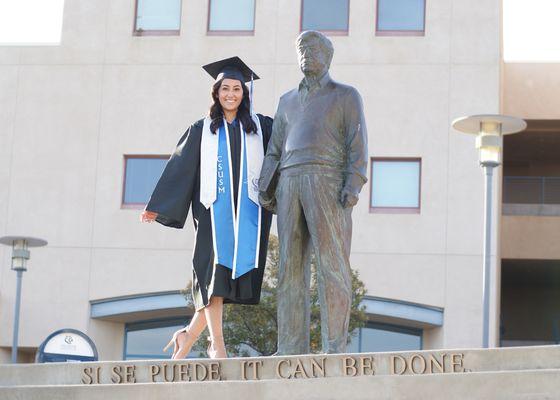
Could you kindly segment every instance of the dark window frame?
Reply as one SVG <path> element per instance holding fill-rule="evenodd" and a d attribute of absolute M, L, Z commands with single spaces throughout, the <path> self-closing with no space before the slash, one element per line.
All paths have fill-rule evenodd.
<path fill-rule="evenodd" d="M 182 18 L 183 6 L 183 0 L 180 0 L 180 9 L 179 13 L 180 23 L 179 29 L 159 30 L 146 30 L 137 27 L 138 7 L 138 0 L 135 0 L 135 8 L 133 28 L 133 36 L 179 36 L 180 34 Z"/>
<path fill-rule="evenodd" d="M 255 36 L 256 14 L 256 10 L 257 0 L 254 0 L 253 23 L 253 30 L 210 30 L 211 6 L 212 0 L 208 0 L 207 21 L 207 33 L 206 31 L 207 36 Z"/>
<path fill-rule="evenodd" d="M 347 25 L 347 29 L 343 30 L 316 30 L 322 33 L 329 36 L 348 36 L 350 28 L 350 0 L 346 0 L 347 2 L 348 16 Z M 305 0 L 301 0 L 300 5 L 300 22 L 299 27 L 300 33 L 304 31 L 303 24 L 304 4 Z"/>
<path fill-rule="evenodd" d="M 421 214 L 422 174 L 422 161 L 421 157 L 370 157 L 370 180 L 369 189 L 370 193 L 369 200 L 369 209 L 370 213 L 391 214 Z M 378 207 L 372 206 L 373 192 L 373 173 L 374 163 L 379 161 L 399 162 L 418 162 L 419 169 L 418 207 Z"/>
<path fill-rule="evenodd" d="M 168 154 L 124 154 L 123 159 L 123 172 L 122 181 L 121 209 L 142 209 L 147 205 L 144 203 L 126 203 L 125 200 L 126 183 L 127 161 L 129 159 L 163 159 L 168 160 L 171 156 Z"/>
<path fill-rule="evenodd" d="M 361 327 L 358 334 L 358 352 L 361 353 L 363 352 L 362 345 L 362 329 L 367 328 L 386 331 L 397 333 L 407 334 L 413 336 L 419 337 L 420 345 L 420 349 L 417 350 L 422 350 L 424 346 L 423 333 L 424 333 L 422 328 L 418 328 L 410 327 L 387 323 L 374 321 L 367 321 L 365 326 Z M 403 351 L 401 350 L 393 350 L 396 351 Z"/>
<path fill-rule="evenodd" d="M 426 26 L 426 16 L 427 6 L 426 4 L 428 0 L 423 0 L 424 4 L 423 19 L 423 30 L 379 30 L 379 2 L 383 0 L 375 0 L 376 2 L 375 30 L 375 36 L 425 36 Z"/>
<path fill-rule="evenodd" d="M 181 325 L 186 326 L 190 321 L 191 317 L 174 317 L 172 318 L 164 318 L 145 320 L 126 323 L 125 322 L 123 342 L 123 353 L 122 359 L 126 360 L 129 355 L 140 357 L 144 357 L 147 359 L 161 359 L 161 357 L 152 355 L 142 354 L 128 354 L 127 352 L 128 332 L 131 332 L 153 328 L 166 327 Z"/>
<path fill-rule="evenodd" d="M 187 317 L 162 318 L 125 323 L 123 342 L 123 354 L 122 359 L 127 361 L 127 356 L 143 357 L 147 359 L 159 359 L 158 356 L 143 354 L 131 354 L 127 353 L 127 349 L 128 333 L 136 331 L 163 327 L 178 326 L 180 325 L 185 326 L 189 323 L 191 318 Z M 358 337 L 358 352 L 362 353 L 362 329 L 367 328 L 406 334 L 419 337 L 420 350 L 424 349 L 423 329 L 373 321 L 367 321 L 364 327 L 359 328 Z"/>

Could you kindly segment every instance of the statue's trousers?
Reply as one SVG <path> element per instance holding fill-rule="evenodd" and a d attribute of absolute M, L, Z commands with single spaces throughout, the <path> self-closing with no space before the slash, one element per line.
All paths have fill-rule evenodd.
<path fill-rule="evenodd" d="M 280 254 L 278 290 L 278 355 L 309 354 L 309 257 L 311 249 L 315 255 L 317 267 L 317 279 L 321 317 L 322 350 L 326 353 L 345 353 L 352 296 L 349 256 L 352 230 L 351 208 L 344 209 L 340 202 L 340 194 L 343 184 L 343 176 L 341 172 L 319 165 L 303 165 L 282 170 L 276 192 Z"/>

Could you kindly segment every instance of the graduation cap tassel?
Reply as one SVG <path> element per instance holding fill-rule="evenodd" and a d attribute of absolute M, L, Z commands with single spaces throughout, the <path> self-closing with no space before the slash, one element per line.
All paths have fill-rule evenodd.
<path fill-rule="evenodd" d="M 250 114 L 253 115 L 253 93 L 254 77 L 252 73 L 251 75 L 250 92 Z"/>

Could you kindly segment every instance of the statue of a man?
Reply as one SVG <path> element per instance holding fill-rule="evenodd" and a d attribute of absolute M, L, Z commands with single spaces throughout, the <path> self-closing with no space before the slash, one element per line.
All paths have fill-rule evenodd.
<path fill-rule="evenodd" d="M 358 194 L 366 182 L 367 150 L 367 135 L 361 98 L 356 88 L 333 81 L 328 72 L 334 51 L 331 41 L 321 33 L 314 31 L 304 31 L 296 40 L 299 65 L 304 77 L 298 87 L 284 94 L 280 99 L 273 126 L 273 132 L 263 166 L 260 183 L 261 202 L 265 207 L 276 210 L 280 249 L 280 260 L 278 286 L 278 355 L 309 353 L 309 255 L 313 250 L 317 265 L 317 278 L 321 316 L 322 347 L 323 353 L 340 353 L 346 350 L 352 294 L 349 258 L 352 228 L 351 213 L 358 200 Z M 269 190 L 275 170 L 279 176 L 276 188 Z"/>

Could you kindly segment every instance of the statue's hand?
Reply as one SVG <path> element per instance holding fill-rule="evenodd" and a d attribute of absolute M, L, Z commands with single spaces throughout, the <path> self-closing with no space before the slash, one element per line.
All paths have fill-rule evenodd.
<path fill-rule="evenodd" d="M 276 214 L 276 199 L 273 197 L 271 198 L 264 193 L 265 192 L 260 192 L 259 195 L 259 202 L 262 207 L 271 212 L 275 214 Z"/>
<path fill-rule="evenodd" d="M 348 208 L 353 207 L 357 204 L 358 200 L 358 196 L 357 196 L 351 192 L 346 189 L 342 189 L 340 196 L 340 201 L 343 208 Z"/>

